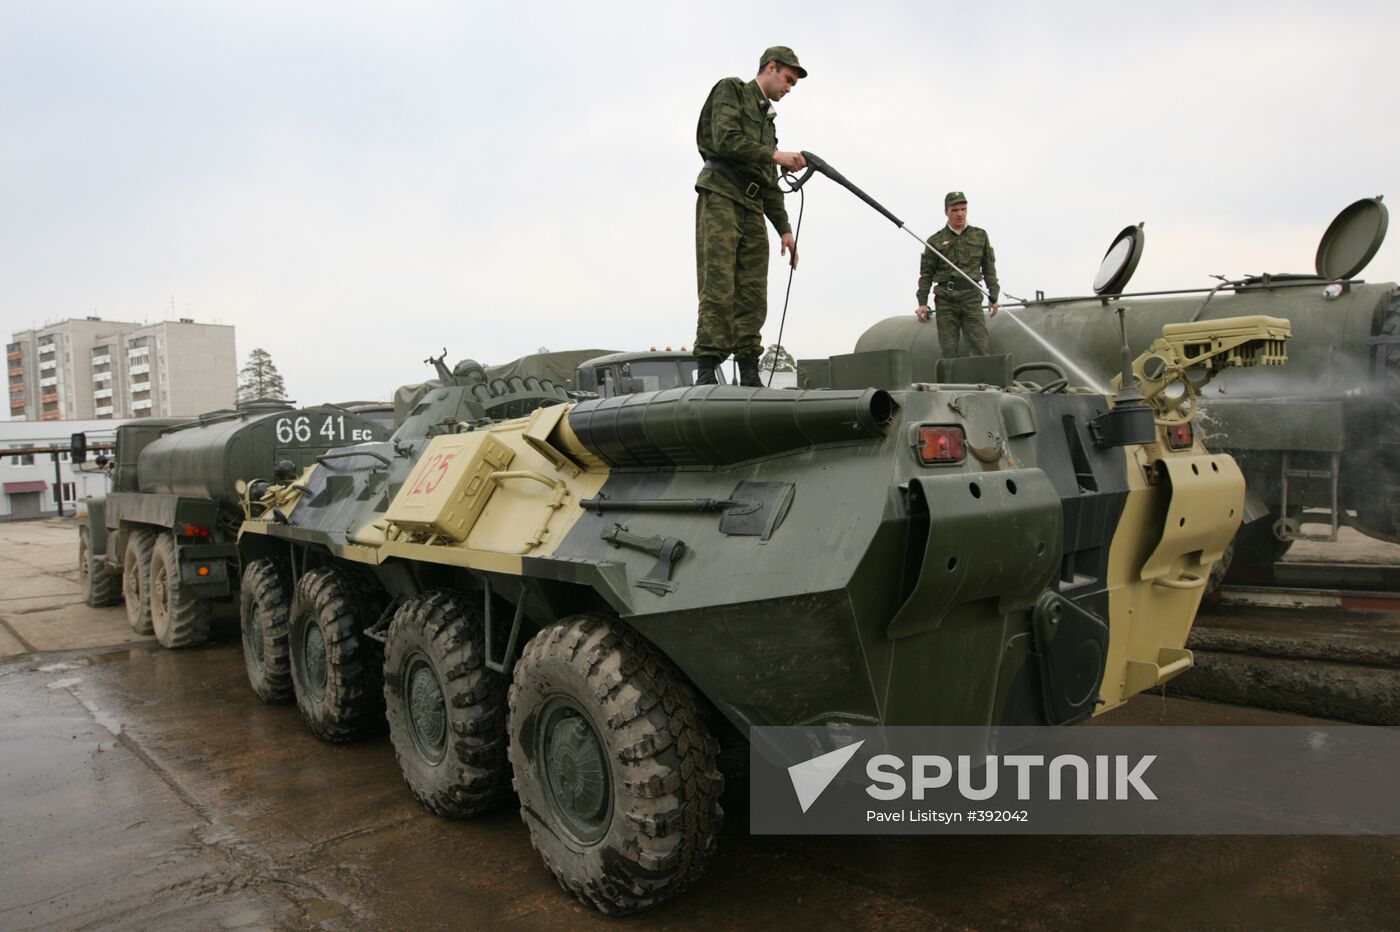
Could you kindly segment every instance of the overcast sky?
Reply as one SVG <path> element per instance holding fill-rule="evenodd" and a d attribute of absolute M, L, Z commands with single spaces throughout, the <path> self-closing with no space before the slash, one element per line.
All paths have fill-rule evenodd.
<path fill-rule="evenodd" d="M 632 349 L 694 340 L 694 132 L 697 113 L 715 79 L 752 75 L 766 45 L 791 44 L 811 73 L 777 108 L 781 145 L 815 151 L 926 236 L 941 227 L 944 191 L 967 191 L 971 222 L 989 231 L 1008 292 L 1084 293 L 1114 233 L 1146 220 L 1147 248 L 1133 288 L 1202 287 L 1211 273 L 1310 271 L 1319 236 L 1335 214 L 1356 198 L 1400 191 L 1400 120 L 1396 117 L 1398 4 L 1375 2 L 1044 3 L 960 2 L 760 4 L 559 3 L 0 2 L 0 328 L 5 332 L 78 315 L 137 321 L 185 317 L 236 325 L 240 364 L 253 346 L 268 349 L 301 403 L 388 396 L 394 386 L 431 375 L 420 361 L 432 351 L 499 364 L 542 346 Z M 809 186 L 785 344 L 800 357 L 846 352 L 869 323 L 914 308 L 919 246 L 843 190 L 819 177 Z M 787 269 L 773 256 L 767 341 L 775 341 Z M 1400 277 L 1395 235 L 1364 274 L 1373 281 Z"/>

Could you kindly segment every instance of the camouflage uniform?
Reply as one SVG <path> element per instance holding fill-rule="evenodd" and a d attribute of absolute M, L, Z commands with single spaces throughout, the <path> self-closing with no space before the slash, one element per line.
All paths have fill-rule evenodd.
<path fill-rule="evenodd" d="M 966 335 L 972 356 L 986 356 L 989 350 L 987 330 L 982 305 L 982 295 L 965 279 L 950 268 L 929 248 L 922 255 L 917 295 L 919 306 L 927 306 L 930 288 L 934 285 L 936 319 L 941 353 L 945 358 L 959 355 L 960 335 Z M 995 266 L 995 254 L 985 230 L 971 225 L 966 225 L 960 235 L 946 226 L 927 241 L 975 281 L 984 280 L 992 303 L 999 299 L 999 286 Z"/>
<path fill-rule="evenodd" d="M 791 229 L 777 182 L 778 172 L 771 159 L 778 146 L 773 111 L 757 82 L 728 78 L 717 83 L 708 96 L 697 124 L 697 148 L 707 163 L 719 163 L 719 169 L 707 164 L 697 178 L 696 238 L 699 309 L 694 355 L 718 359 L 755 357 L 762 351 L 761 330 L 766 317 L 768 245 L 764 221 L 765 214 L 781 236 Z"/>

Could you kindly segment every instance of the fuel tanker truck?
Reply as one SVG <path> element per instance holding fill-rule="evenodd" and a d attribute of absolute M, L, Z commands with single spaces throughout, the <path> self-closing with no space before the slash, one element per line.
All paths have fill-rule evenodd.
<path fill-rule="evenodd" d="M 1235 567 L 1265 566 L 1278 560 L 1295 540 L 1335 540 L 1340 526 L 1349 526 L 1380 540 L 1400 542 L 1400 290 L 1394 282 L 1368 283 L 1356 278 L 1380 248 L 1389 218 L 1380 197 L 1355 201 L 1332 222 L 1318 246 L 1314 274 L 1269 274 L 1222 281 L 1208 289 L 1132 294 L 1122 293 L 1144 249 L 1142 225 L 1125 229 L 1112 243 L 1088 298 L 1038 298 L 989 320 L 991 349 L 1020 361 L 1052 357 L 1085 380 L 1106 383 L 1118 368 L 1119 326 L 1116 310 L 1124 310 L 1129 345 L 1144 347 L 1168 324 L 1209 322 L 1238 316 L 1265 315 L 1290 321 L 1294 338 L 1289 369 L 1242 368 L 1207 386 L 1181 381 L 1173 410 L 1201 410 L 1194 423 L 1210 448 L 1232 454 L 1248 484 L 1243 525 L 1231 548 Z M 903 315 L 875 323 L 858 339 L 857 353 L 882 353 L 904 359 L 902 378 L 934 379 L 940 356 L 935 327 Z M 841 362 L 833 359 L 834 373 L 823 368 L 825 361 L 810 367 L 807 385 L 841 385 Z"/>
<path fill-rule="evenodd" d="M 130 625 L 137 634 L 152 634 L 168 649 L 197 645 L 207 640 L 212 606 L 235 591 L 239 577 L 235 541 L 242 515 L 235 483 L 240 478 L 262 474 L 295 475 L 334 448 L 350 443 L 383 440 L 389 433 L 383 425 L 339 406 L 296 407 L 280 401 L 257 401 L 191 418 L 137 420 L 117 427 L 111 466 L 113 487 L 107 496 L 88 499 L 79 515 L 79 569 L 88 605 L 105 605 L 124 600 Z"/>
<path fill-rule="evenodd" d="M 309 729 L 326 740 L 348 740 L 387 716 L 393 748 L 410 791 L 432 813 L 462 819 L 515 803 L 545 864 L 566 891 L 608 914 L 643 910 L 676 895 L 699 876 L 720 835 L 721 747 L 744 748 L 752 725 L 1069 724 L 1106 711 L 1190 668 L 1193 656 L 1184 646 L 1211 568 L 1239 526 L 1245 481 L 1231 456 L 1206 451 L 1171 398 L 1188 382 L 1199 389 L 1223 369 L 1283 363 L 1288 322 L 1257 317 L 1167 326 L 1113 394 L 1074 387 L 1053 369 L 950 365 L 940 381 L 816 391 L 689 385 L 566 402 L 521 386 L 513 405 L 487 387 L 480 367 L 466 361 L 417 391 L 392 438 L 333 451 L 293 477 L 241 482 L 245 515 L 238 541 L 244 647 L 254 691 L 267 702 L 294 698 Z"/>

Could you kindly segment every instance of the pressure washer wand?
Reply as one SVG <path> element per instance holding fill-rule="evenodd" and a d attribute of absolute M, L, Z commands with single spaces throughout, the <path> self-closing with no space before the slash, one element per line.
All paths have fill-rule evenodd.
<path fill-rule="evenodd" d="M 930 250 L 969 283 L 991 303 L 993 299 L 985 288 L 945 256 L 940 251 L 891 212 L 818 156 L 810 152 L 801 151 L 808 167 L 806 172 L 792 184 L 792 192 L 800 189 L 814 172 L 819 172 L 845 188 L 889 220 L 901 230 L 907 233 L 918 241 L 921 246 Z"/>

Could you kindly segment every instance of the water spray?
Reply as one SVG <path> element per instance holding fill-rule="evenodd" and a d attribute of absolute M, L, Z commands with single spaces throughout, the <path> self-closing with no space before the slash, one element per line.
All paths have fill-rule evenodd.
<path fill-rule="evenodd" d="M 800 177 L 785 173 L 784 178 L 788 185 L 788 193 L 798 192 L 815 172 L 820 172 L 855 195 L 917 241 L 921 247 L 931 251 L 971 285 L 990 303 L 992 299 L 988 291 L 979 283 L 946 257 L 924 237 L 915 231 L 881 204 L 847 179 L 822 159 L 811 152 L 804 151 L 800 152 L 808 167 Z M 1007 310 L 1008 317 L 1021 327 L 1038 343 L 1083 382 L 1101 393 L 1106 393 L 1106 388 L 1014 314 Z M 1024 304 L 1024 299 L 1007 294 Z"/>

